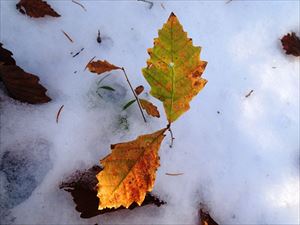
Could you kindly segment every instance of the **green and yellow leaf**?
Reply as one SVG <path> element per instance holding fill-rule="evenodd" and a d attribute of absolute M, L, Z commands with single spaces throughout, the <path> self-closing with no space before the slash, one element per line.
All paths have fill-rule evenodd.
<path fill-rule="evenodd" d="M 200 54 L 201 48 L 193 46 L 192 39 L 188 38 L 182 27 L 174 13 L 171 13 L 170 17 L 163 27 L 158 33 L 158 38 L 154 38 L 154 47 L 148 50 L 150 57 L 147 62 L 147 67 L 142 70 L 143 74 L 145 78 L 151 86 L 151 90 L 150 94 L 163 102 L 164 107 L 169 124 L 174 121 L 190 108 L 189 103 L 193 97 L 197 95 L 205 85 L 207 81 L 201 77 L 207 64 L 207 62 L 200 60 Z"/>
<path fill-rule="evenodd" d="M 121 205 L 127 208 L 134 202 L 141 206 L 145 198 L 146 193 L 152 190 L 156 176 L 156 171 L 159 166 L 159 157 L 158 153 L 161 143 L 164 138 L 164 133 L 167 128 L 165 128 L 154 133 L 140 136 L 136 140 L 128 142 L 116 144 L 111 146 L 112 153 L 110 154 L 100 161 L 104 168 L 97 176 L 98 182 L 98 193 L 97 195 L 100 200 L 99 203 L 99 210 L 106 208 L 119 208 Z"/>

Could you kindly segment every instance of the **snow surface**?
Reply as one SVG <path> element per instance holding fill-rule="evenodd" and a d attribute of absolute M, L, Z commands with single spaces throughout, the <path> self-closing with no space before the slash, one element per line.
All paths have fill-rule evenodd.
<path fill-rule="evenodd" d="M 38 75 L 53 101 L 39 106 L 20 103 L 11 99 L 0 88 L 1 108 L 1 143 L 0 160 L 9 150 L 22 159 L 25 148 L 39 150 L 31 152 L 33 159 L 45 159 L 45 153 L 40 154 L 41 142 L 45 142 L 49 157 L 47 172 L 38 165 L 32 179 L 39 178 L 30 197 L 17 205 L 7 204 L 9 196 L 3 187 L 16 180 L 8 181 L 4 172 L 0 170 L 1 192 L 1 223 L 20 224 L 198 224 L 199 203 L 204 204 L 214 219 L 221 224 L 299 224 L 299 171 L 300 167 L 299 138 L 299 58 L 284 55 L 279 38 L 287 32 L 294 31 L 299 35 L 299 1 L 240 1 L 234 0 L 227 4 L 223 1 L 157 1 L 151 10 L 146 2 L 134 1 L 81 1 L 88 11 L 69 1 L 48 1 L 56 11 L 63 16 L 56 18 L 33 19 L 20 14 L 15 8 L 16 0 L 1 1 L 1 41 L 7 49 L 13 52 L 18 65 L 28 72 Z M 116 71 L 104 80 L 103 84 L 112 86 L 118 91 L 112 95 L 102 90 L 103 99 L 96 94 L 97 82 L 102 78 L 83 70 L 86 64 L 93 56 L 125 67 L 134 86 L 143 84 L 149 92 L 149 87 L 141 73 L 141 68 L 145 67 L 148 56 L 146 49 L 153 46 L 153 39 L 172 11 L 176 14 L 195 45 L 202 46 L 201 59 L 209 62 L 203 77 L 209 80 L 204 90 L 191 103 L 191 109 L 172 126 L 176 138 L 174 148 L 168 148 L 171 137 L 167 136 L 160 150 L 161 162 L 153 192 L 169 204 L 160 207 L 148 206 L 129 211 L 125 210 L 83 220 L 75 210 L 71 195 L 57 188 L 60 182 L 75 170 L 90 167 L 110 152 L 110 144 L 134 139 L 141 134 L 149 133 L 165 126 L 166 122 L 161 102 L 151 98 L 163 116 L 159 119 L 148 118 L 148 124 L 143 123 L 136 104 L 123 113 L 122 107 L 132 96 L 121 72 Z M 14 179 L 22 179 L 30 169 L 13 175 Z M 60 105 L 64 105 L 57 125 L 55 120 Z M 66 32 L 74 39 L 73 44 L 64 36 L 61 30 Z M 100 45 L 96 41 L 98 28 L 103 40 Z M 85 48 L 77 57 L 73 58 L 70 52 L 76 52 Z M 164 173 L 185 173 L 180 176 L 168 176 Z M 120 118 L 127 118 L 128 124 L 120 123 Z M 255 90 L 249 98 L 244 97 L 251 90 Z"/>

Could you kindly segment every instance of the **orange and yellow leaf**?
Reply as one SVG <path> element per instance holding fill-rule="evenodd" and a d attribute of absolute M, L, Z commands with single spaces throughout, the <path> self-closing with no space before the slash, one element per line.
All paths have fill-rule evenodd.
<path fill-rule="evenodd" d="M 159 157 L 158 153 L 161 143 L 164 138 L 164 133 L 167 128 L 165 128 L 154 133 L 140 136 L 136 140 L 128 142 L 116 144 L 111 146 L 112 151 L 113 152 L 100 161 L 104 168 L 97 176 L 98 181 L 98 193 L 97 195 L 100 200 L 99 203 L 99 210 L 106 208 L 116 208 L 123 206 L 127 208 L 135 201 L 140 206 L 143 202 L 147 192 L 151 191 L 154 185 L 156 175 L 156 171 L 159 166 Z"/>

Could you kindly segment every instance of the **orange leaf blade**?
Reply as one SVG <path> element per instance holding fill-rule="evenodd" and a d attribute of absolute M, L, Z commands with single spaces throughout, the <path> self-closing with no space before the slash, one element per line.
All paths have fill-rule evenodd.
<path fill-rule="evenodd" d="M 164 133 L 167 129 L 165 128 L 154 133 L 140 136 L 136 140 L 128 142 L 116 144 L 111 146 L 112 151 L 113 152 L 100 161 L 104 168 L 97 176 L 98 182 L 98 193 L 97 195 L 100 200 L 99 206 L 99 210 L 106 208 L 118 208 L 121 206 L 128 208 L 134 201 L 140 206 L 143 202 L 147 192 L 151 191 L 154 185 L 156 175 L 156 171 L 159 166 L 159 158 L 158 153 L 161 143 L 165 136 Z"/>
<path fill-rule="evenodd" d="M 140 102 L 143 109 L 146 110 L 147 114 L 154 117 L 158 117 L 159 119 L 160 115 L 160 114 L 156 106 L 154 105 L 150 102 L 144 99 L 140 99 Z"/>
<path fill-rule="evenodd" d="M 90 72 L 100 74 L 114 70 L 121 69 L 121 68 L 112 64 L 111 64 L 105 60 L 104 61 L 98 60 L 99 61 L 94 61 L 90 62 L 87 64 L 87 68 L 88 68 Z"/>

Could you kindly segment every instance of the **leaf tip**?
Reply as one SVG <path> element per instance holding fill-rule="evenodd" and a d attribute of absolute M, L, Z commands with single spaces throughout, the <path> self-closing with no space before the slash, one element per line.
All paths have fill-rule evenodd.
<path fill-rule="evenodd" d="M 175 12 L 171 12 L 170 16 L 168 17 L 170 18 L 175 17 L 177 16 L 173 13 Z"/>

